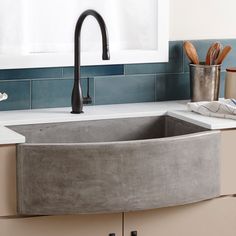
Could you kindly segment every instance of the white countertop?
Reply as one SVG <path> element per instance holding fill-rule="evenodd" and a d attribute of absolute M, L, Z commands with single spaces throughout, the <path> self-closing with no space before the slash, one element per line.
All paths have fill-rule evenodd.
<path fill-rule="evenodd" d="M 211 117 L 204 116 L 193 112 L 190 112 L 185 109 L 185 110 L 168 111 L 168 115 L 185 121 L 191 123 L 201 126 L 208 129 L 215 130 L 231 129 L 235 129 L 236 127 L 236 120 L 228 119 L 226 119 Z"/>
<path fill-rule="evenodd" d="M 164 115 L 169 110 L 182 110 L 186 109 L 186 101 L 169 101 L 167 102 L 145 103 L 125 104 L 111 105 L 89 106 L 84 106 L 84 114 L 71 114 L 71 108 L 60 108 L 42 109 L 28 110 L 10 111 L 6 111 L 0 112 L 0 125 L 7 126 L 13 125 L 32 124 L 43 123 L 66 122 L 73 121 L 96 120 L 102 119 L 123 118 L 139 117 Z"/>
<path fill-rule="evenodd" d="M 75 121 L 94 120 L 105 119 L 126 118 L 152 116 L 158 116 L 167 114 L 173 117 L 181 119 L 209 129 L 223 129 L 236 128 L 236 121 L 202 116 L 188 111 L 186 109 L 186 105 L 187 101 L 167 101 L 163 102 L 147 103 L 124 104 L 95 106 L 88 106 L 84 107 L 84 114 L 70 114 L 71 108 L 63 108 L 41 109 L 30 110 L 10 111 L 4 111 L 0 112 L 0 144 L 24 143 L 25 139 L 24 136 L 20 135 L 3 126 L 45 123 L 64 122 Z"/>
<path fill-rule="evenodd" d="M 0 145 L 6 145 L 20 143 L 24 143 L 25 141 L 25 137 L 5 127 L 1 126 L 0 127 Z"/>

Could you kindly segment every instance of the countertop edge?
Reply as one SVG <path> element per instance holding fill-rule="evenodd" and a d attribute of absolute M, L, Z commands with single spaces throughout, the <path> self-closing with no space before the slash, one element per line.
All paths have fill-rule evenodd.
<path fill-rule="evenodd" d="M 22 135 L 17 133 L 6 127 L 2 126 L 0 126 L 0 145 L 7 145 L 16 144 L 25 143 L 25 137 Z"/>
<path fill-rule="evenodd" d="M 168 111 L 167 114 L 168 115 L 175 118 L 194 124 L 211 130 L 220 130 L 235 129 L 236 127 L 236 122 L 235 120 L 219 118 L 213 117 L 205 116 L 192 112 L 185 110 L 177 110 L 175 111 Z"/>

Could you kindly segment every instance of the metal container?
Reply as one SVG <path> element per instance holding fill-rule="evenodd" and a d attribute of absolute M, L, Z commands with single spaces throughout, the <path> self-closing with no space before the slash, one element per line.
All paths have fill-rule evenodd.
<path fill-rule="evenodd" d="M 194 64 L 190 64 L 190 88 L 191 100 L 192 102 L 207 101 L 217 101 L 219 98 L 220 74 L 221 74 L 221 65 L 208 65 L 202 64 L 198 65 Z"/>
<path fill-rule="evenodd" d="M 227 68 L 226 71 L 227 71 L 225 81 L 225 98 L 228 99 L 236 99 L 236 68 L 234 67 L 230 67 L 232 68 Z"/>

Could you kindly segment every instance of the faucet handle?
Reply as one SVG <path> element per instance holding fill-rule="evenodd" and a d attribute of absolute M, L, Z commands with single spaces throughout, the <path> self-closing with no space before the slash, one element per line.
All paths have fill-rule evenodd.
<path fill-rule="evenodd" d="M 5 93 L 1 93 L 0 91 L 0 101 L 3 101 L 8 99 L 8 95 Z"/>
<path fill-rule="evenodd" d="M 88 77 L 87 80 L 87 96 L 85 97 L 83 97 L 83 104 L 92 104 L 92 99 L 89 92 L 90 90 L 90 81 Z"/>
<path fill-rule="evenodd" d="M 89 96 L 85 97 L 83 97 L 83 104 L 88 105 L 88 104 L 92 104 L 92 98 Z"/>

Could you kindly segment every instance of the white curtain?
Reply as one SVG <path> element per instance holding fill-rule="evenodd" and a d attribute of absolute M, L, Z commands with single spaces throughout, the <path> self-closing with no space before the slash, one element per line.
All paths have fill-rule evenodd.
<path fill-rule="evenodd" d="M 139 49 L 151 50 L 157 48 L 157 0 L 68 0 L 0 0 L 0 54 L 10 53 L 57 52 L 73 52 L 74 29 L 76 22 L 80 14 L 85 10 L 90 8 L 96 10 L 101 13 L 107 25 L 110 41 L 110 46 L 112 51 L 132 49 Z M 97 51 L 101 50 L 101 33 L 96 21 L 90 16 L 84 23 L 82 34 L 82 51 Z"/>

